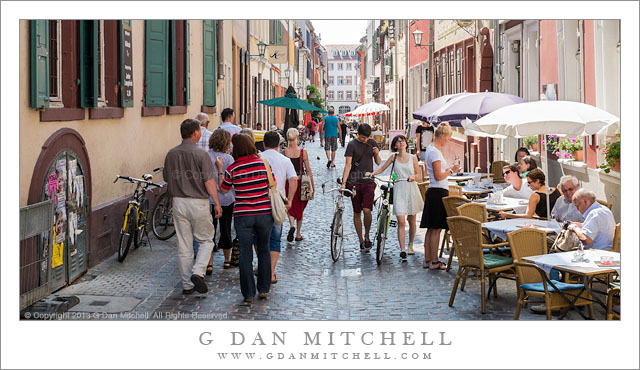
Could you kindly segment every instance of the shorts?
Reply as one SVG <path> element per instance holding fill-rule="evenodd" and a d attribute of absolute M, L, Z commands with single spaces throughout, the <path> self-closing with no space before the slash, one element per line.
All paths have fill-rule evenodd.
<path fill-rule="evenodd" d="M 348 184 L 347 188 L 351 190 L 355 188 L 356 192 L 356 196 L 351 198 L 354 213 L 361 213 L 363 209 L 367 209 L 371 210 L 373 207 L 373 203 L 375 194 L 376 184 L 375 182 L 367 182 L 369 183 L 353 184 Z"/>
<path fill-rule="evenodd" d="M 325 150 L 334 152 L 337 151 L 337 142 L 338 138 L 336 137 L 325 137 Z"/>
<path fill-rule="evenodd" d="M 315 136 L 315 131 L 311 130 L 309 132 L 310 137 L 311 136 Z"/>

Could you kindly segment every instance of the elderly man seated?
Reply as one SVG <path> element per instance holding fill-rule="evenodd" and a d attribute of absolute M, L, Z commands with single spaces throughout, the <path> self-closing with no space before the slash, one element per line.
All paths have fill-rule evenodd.
<path fill-rule="evenodd" d="M 576 191 L 573 197 L 573 202 L 578 211 L 585 217 L 584 222 L 574 222 L 569 227 L 578 237 L 585 248 L 598 249 L 608 249 L 612 248 L 615 229 L 615 221 L 612 212 L 606 207 L 601 205 L 597 202 L 595 193 L 586 189 L 581 189 Z"/>
<path fill-rule="evenodd" d="M 556 202 L 552 210 L 552 218 L 561 223 L 565 221 L 578 222 L 584 222 L 584 217 L 576 208 L 573 202 L 573 196 L 580 188 L 579 181 L 573 176 L 568 175 L 561 177 L 559 184 L 560 189 L 564 197 L 560 197 Z"/>

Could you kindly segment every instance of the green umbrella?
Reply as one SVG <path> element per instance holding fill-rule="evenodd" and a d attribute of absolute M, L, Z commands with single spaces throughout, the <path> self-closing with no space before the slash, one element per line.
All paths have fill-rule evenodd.
<path fill-rule="evenodd" d="M 267 100 L 259 101 L 259 103 L 270 106 L 287 108 L 292 109 L 299 109 L 305 111 L 315 111 L 326 112 L 324 110 L 297 98 L 295 94 L 291 93 L 287 93 L 284 97 L 281 97 Z"/>

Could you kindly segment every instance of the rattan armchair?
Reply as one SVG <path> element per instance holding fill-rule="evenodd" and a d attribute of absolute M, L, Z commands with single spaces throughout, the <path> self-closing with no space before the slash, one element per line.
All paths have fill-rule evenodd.
<path fill-rule="evenodd" d="M 509 165 L 509 163 L 505 161 L 496 161 L 491 164 L 490 171 L 493 176 L 493 182 L 498 184 L 505 183 L 505 182 L 502 170 L 503 170 L 503 167 Z"/>
<path fill-rule="evenodd" d="M 482 223 L 488 222 L 488 219 L 486 207 L 484 204 L 476 203 L 471 203 L 460 205 L 457 209 L 459 215 L 469 217 L 473 219 Z M 483 229 L 483 244 L 491 244 L 491 239 L 487 232 Z"/>
<path fill-rule="evenodd" d="M 515 266 L 518 295 L 518 301 L 514 318 L 517 321 L 524 303 L 539 302 L 544 302 L 546 306 L 546 320 L 551 320 L 553 309 L 567 309 L 574 298 L 582 291 L 580 298 L 576 301 L 575 306 L 588 306 L 589 318 L 593 318 L 593 311 L 590 294 L 587 290 L 583 290 L 583 284 L 571 284 L 560 282 L 556 280 L 550 280 L 542 268 L 532 263 L 523 262 L 522 259 L 526 257 L 547 254 L 546 234 L 544 231 L 535 229 L 522 229 L 508 233 L 507 238 L 510 245 Z M 531 298 L 538 298 L 537 301 Z"/>
<path fill-rule="evenodd" d="M 487 245 L 482 242 L 482 227 L 480 222 L 464 216 L 453 216 L 447 218 L 448 225 L 453 239 L 455 249 L 458 256 L 458 270 L 449 302 L 449 306 L 453 306 L 456 293 L 461 278 L 466 278 L 468 272 L 472 270 L 478 270 L 481 281 L 481 311 L 484 315 L 486 311 L 485 286 L 485 278 L 488 277 L 489 281 L 488 299 L 492 288 L 497 298 L 497 291 L 496 280 L 500 277 L 502 272 L 511 272 L 513 268 L 513 258 L 483 253 L 483 248 L 491 248 L 499 245 Z M 499 243 L 504 247 L 508 243 Z M 461 287 L 462 292 L 464 289 L 464 283 Z"/>
<path fill-rule="evenodd" d="M 606 320 L 620 320 L 620 288 L 619 284 L 608 289 L 607 299 Z"/>
<path fill-rule="evenodd" d="M 449 185 L 449 193 L 450 197 L 452 195 L 463 196 L 462 187 L 458 185 Z"/>
<path fill-rule="evenodd" d="M 450 195 L 447 197 L 442 198 L 445 209 L 447 216 L 457 216 L 458 212 L 457 208 L 462 205 L 471 202 L 468 198 L 462 196 L 454 195 Z M 442 257 L 445 246 L 449 252 L 449 257 L 446 271 L 449 271 L 450 269 L 454 251 L 450 246 L 450 231 L 445 229 L 445 233 L 440 248 L 439 257 Z"/>

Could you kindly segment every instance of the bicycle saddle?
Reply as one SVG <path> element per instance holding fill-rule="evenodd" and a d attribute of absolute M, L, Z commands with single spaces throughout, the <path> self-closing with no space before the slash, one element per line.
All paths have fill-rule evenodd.
<path fill-rule="evenodd" d="M 385 185 L 381 185 L 380 187 L 382 191 L 387 191 L 388 187 L 388 185 L 384 184 Z"/>

